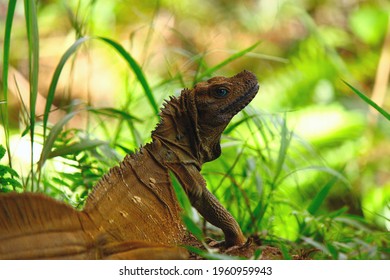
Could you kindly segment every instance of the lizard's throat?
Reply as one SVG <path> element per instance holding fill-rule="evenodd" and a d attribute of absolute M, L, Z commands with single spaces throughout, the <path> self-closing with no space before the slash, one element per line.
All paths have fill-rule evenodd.
<path fill-rule="evenodd" d="M 161 114 L 161 120 L 154 131 L 152 133 L 152 137 L 153 141 L 157 140 L 170 150 L 179 156 L 184 161 L 197 162 L 197 166 L 202 164 L 202 158 L 200 148 L 198 129 L 193 124 L 190 118 L 186 114 L 179 111 L 175 103 L 171 104 L 172 100 L 166 104 Z"/>
<path fill-rule="evenodd" d="M 179 152 L 180 156 L 183 160 L 197 161 L 197 162 L 200 167 L 203 163 L 211 161 L 219 157 L 221 153 L 220 141 L 221 135 L 226 125 L 213 127 L 205 126 L 199 126 L 197 118 L 198 118 L 196 107 L 189 110 L 182 110 L 183 103 L 180 102 L 181 100 L 175 98 L 171 98 L 171 100 L 164 105 L 164 107 L 161 111 L 161 120 L 154 131 L 152 133 L 152 138 L 157 139 L 174 152 Z"/>

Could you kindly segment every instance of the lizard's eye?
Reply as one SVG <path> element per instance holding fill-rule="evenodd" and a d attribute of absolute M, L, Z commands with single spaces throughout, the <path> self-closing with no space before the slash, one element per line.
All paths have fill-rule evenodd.
<path fill-rule="evenodd" d="M 215 97 L 219 98 L 223 98 L 227 96 L 229 93 L 229 92 L 226 88 L 220 87 L 222 88 L 217 88 L 214 92 Z"/>

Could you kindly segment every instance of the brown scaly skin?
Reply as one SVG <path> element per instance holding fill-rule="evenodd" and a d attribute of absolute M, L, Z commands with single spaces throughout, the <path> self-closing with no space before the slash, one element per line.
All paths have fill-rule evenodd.
<path fill-rule="evenodd" d="M 170 181 L 169 169 L 175 174 L 188 195 L 192 204 L 206 220 L 223 230 L 227 246 L 243 244 L 246 240 L 234 218 L 230 214 L 206 188 L 206 184 L 200 173 L 201 166 L 206 162 L 214 160 L 221 155 L 220 140 L 221 134 L 233 116 L 246 106 L 258 92 L 258 85 L 256 77 L 248 71 L 244 71 L 231 78 L 218 77 L 199 83 L 191 90 L 183 90 L 180 98 L 172 98 L 165 105 L 161 113 L 161 122 L 152 133 L 152 141 L 135 154 L 126 156 L 123 162 L 103 177 L 87 200 L 84 210 L 79 212 L 64 204 L 47 197 L 35 194 L 14 194 L 0 195 L 0 259 L 30 258 L 35 259 L 41 258 L 110 259 L 187 258 L 185 250 L 173 246 L 185 243 L 186 233 L 180 218 L 180 210 Z"/>

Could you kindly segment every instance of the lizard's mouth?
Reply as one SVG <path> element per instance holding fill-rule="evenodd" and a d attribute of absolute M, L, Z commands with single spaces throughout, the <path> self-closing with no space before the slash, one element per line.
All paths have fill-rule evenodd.
<path fill-rule="evenodd" d="M 253 99 L 256 95 L 259 89 L 259 84 L 256 82 L 246 93 L 240 96 L 231 103 L 224 107 L 218 111 L 222 114 L 227 114 L 231 116 L 232 117 L 235 115 L 247 106 Z"/>

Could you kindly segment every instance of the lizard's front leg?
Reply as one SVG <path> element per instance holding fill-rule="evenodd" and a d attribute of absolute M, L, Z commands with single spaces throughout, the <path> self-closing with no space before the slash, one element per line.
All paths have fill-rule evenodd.
<path fill-rule="evenodd" d="M 225 236 L 225 241 L 227 246 L 241 245 L 247 241 L 234 217 L 226 210 L 212 193 L 210 193 L 206 187 L 206 182 L 197 168 L 193 165 L 170 164 L 169 166 L 172 171 L 179 180 L 182 186 L 186 192 L 190 200 L 193 207 L 209 222 L 223 231 Z"/>
<path fill-rule="evenodd" d="M 220 203 L 213 194 L 209 192 L 205 187 L 200 197 L 196 197 L 190 196 L 191 203 L 206 220 L 215 226 L 219 227 L 224 232 L 226 245 L 228 246 L 241 245 L 245 243 L 246 239 L 241 230 L 238 224 L 234 218 Z"/>

